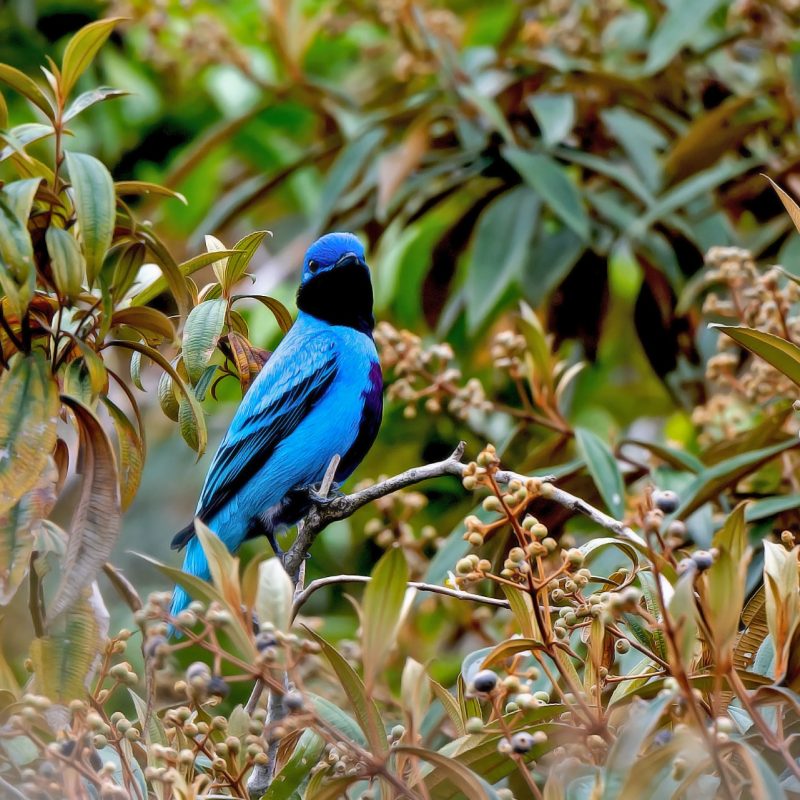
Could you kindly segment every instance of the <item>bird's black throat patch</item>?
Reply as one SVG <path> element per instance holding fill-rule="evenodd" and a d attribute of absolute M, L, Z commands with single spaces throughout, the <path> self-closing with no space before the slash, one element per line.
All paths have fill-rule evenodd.
<path fill-rule="evenodd" d="M 297 295 L 297 308 L 329 324 L 347 326 L 370 335 L 375 325 L 373 313 L 373 294 L 369 271 L 363 264 L 354 262 L 320 272 L 313 276 L 300 286 Z"/>

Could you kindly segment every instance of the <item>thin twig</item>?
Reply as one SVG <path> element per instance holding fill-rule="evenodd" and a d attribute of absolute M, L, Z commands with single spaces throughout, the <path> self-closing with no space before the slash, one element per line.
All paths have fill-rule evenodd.
<path fill-rule="evenodd" d="M 406 585 L 411 588 L 464 600 L 505 608 L 510 608 L 508 601 L 503 599 L 487 597 L 439 585 L 413 581 L 409 581 Z M 337 575 L 321 578 L 313 581 L 304 589 L 295 595 L 292 613 L 293 618 L 313 593 L 326 586 L 341 583 L 370 583 L 370 576 L 358 575 Z"/>

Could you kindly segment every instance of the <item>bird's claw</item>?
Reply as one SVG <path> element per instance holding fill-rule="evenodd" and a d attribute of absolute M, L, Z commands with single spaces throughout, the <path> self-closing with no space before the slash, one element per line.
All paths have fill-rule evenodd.
<path fill-rule="evenodd" d="M 327 506 L 335 499 L 343 495 L 338 484 L 332 484 L 326 496 L 321 495 L 318 488 L 314 486 L 307 487 L 307 497 L 315 504 L 321 506 Z"/>

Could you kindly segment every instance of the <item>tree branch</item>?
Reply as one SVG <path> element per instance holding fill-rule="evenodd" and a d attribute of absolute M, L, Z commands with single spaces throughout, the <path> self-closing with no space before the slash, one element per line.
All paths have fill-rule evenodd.
<path fill-rule="evenodd" d="M 354 493 L 334 498 L 329 503 L 314 505 L 303 521 L 302 528 L 294 542 L 284 556 L 284 565 L 288 573 L 296 580 L 300 564 L 304 561 L 317 535 L 332 522 L 347 518 L 368 503 L 397 491 L 430 479 L 450 475 L 462 479 L 466 465 L 462 461 L 465 445 L 462 441 L 449 457 L 441 461 L 411 469 Z M 578 497 L 555 486 L 544 476 L 541 496 L 587 518 L 621 538 L 644 544 L 643 540 L 630 528 L 620 521 L 613 518 Z M 498 470 L 493 476 L 499 484 L 507 484 L 515 480 L 525 483 L 532 477 L 507 470 Z"/>
<path fill-rule="evenodd" d="M 439 585 L 413 581 L 408 581 L 407 586 L 419 590 L 479 603 L 505 608 L 511 608 L 508 600 L 488 597 Z M 370 576 L 358 575 L 337 575 L 321 578 L 313 581 L 304 589 L 296 594 L 293 606 L 292 617 L 294 618 L 311 595 L 325 586 L 348 582 L 359 583 L 367 583 L 371 580 Z"/>

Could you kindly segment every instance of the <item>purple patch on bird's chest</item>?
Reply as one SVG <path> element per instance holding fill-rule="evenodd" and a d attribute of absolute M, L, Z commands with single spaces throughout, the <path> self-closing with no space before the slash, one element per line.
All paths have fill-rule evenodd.
<path fill-rule="evenodd" d="M 363 393 L 365 412 L 368 411 L 377 416 L 379 422 L 382 414 L 383 390 L 382 370 L 379 362 L 376 360 L 371 362 L 368 379 L 368 386 Z"/>
<path fill-rule="evenodd" d="M 382 418 L 383 400 L 383 384 L 381 367 L 379 361 L 371 361 L 367 385 L 362 393 L 362 412 L 357 435 L 352 445 L 342 458 L 336 474 L 336 480 L 340 482 L 350 475 L 362 460 L 371 447 L 377 435 Z"/>

